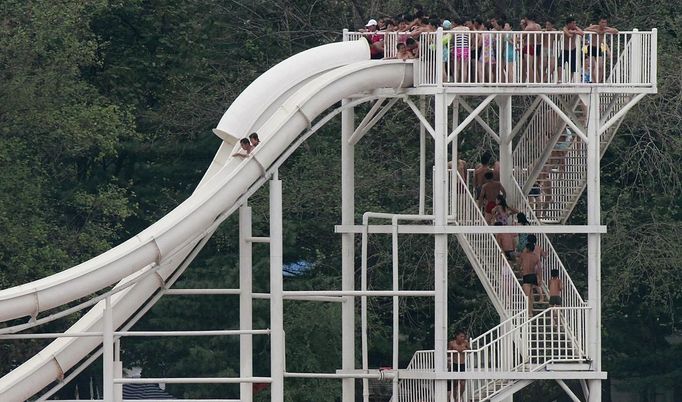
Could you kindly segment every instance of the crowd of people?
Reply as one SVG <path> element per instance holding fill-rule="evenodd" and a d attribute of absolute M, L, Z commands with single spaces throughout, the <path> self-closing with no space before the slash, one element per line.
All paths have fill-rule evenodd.
<path fill-rule="evenodd" d="M 573 17 L 566 17 L 560 28 L 552 18 L 541 20 L 529 13 L 516 24 L 504 17 L 482 18 L 461 18 L 442 19 L 438 16 L 426 12 L 422 6 L 416 5 L 409 13 L 369 20 L 360 31 L 366 33 L 365 37 L 370 45 L 371 57 L 377 60 L 389 55 L 405 60 L 419 57 L 419 41 L 423 33 L 435 32 L 441 26 L 444 31 L 443 43 L 450 49 L 443 59 L 452 61 L 452 75 L 466 81 L 469 74 L 483 81 L 492 81 L 496 77 L 489 73 L 495 70 L 491 67 L 499 64 L 503 72 L 502 80 L 512 82 L 516 62 L 522 62 L 523 80 L 529 82 L 551 79 L 550 74 L 556 74 L 557 80 L 561 82 L 564 69 L 572 74 L 577 73 L 578 60 L 582 58 L 584 64 L 580 79 L 586 82 L 603 82 L 602 72 L 609 48 L 607 34 L 617 34 L 618 30 L 609 26 L 606 16 L 599 18 L 598 22 L 581 29 Z M 386 33 L 395 33 L 398 39 L 395 53 L 387 49 Z M 578 49 L 578 37 L 586 36 L 586 32 L 590 34 Z M 542 32 L 557 33 L 556 35 L 535 35 Z M 498 41 L 494 32 L 504 32 Z M 517 31 L 529 32 L 524 36 Z M 579 56 L 582 51 L 585 57 Z"/>
<path fill-rule="evenodd" d="M 480 163 L 474 171 L 473 180 L 474 196 L 488 224 L 498 226 L 517 225 L 526 226 L 530 225 L 526 215 L 507 203 L 507 192 L 500 180 L 500 161 L 493 162 L 490 153 L 484 153 L 481 158 Z M 536 234 L 518 233 L 496 233 L 496 239 L 499 246 L 513 269 L 520 274 L 524 291 L 529 300 L 529 314 L 532 314 L 532 298 L 534 293 L 538 293 L 541 303 L 545 297 L 542 290 L 543 280 L 542 259 L 546 256 L 546 252 L 539 243 Z M 550 294 L 550 306 L 561 306 L 560 289 L 558 294 Z M 460 160 L 458 166 L 459 174 L 465 178 L 466 162 Z"/>

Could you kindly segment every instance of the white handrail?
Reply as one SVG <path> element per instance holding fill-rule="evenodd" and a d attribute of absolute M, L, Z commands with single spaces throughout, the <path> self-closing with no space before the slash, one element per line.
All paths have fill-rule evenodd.
<path fill-rule="evenodd" d="M 528 301 L 520 285 L 512 268 L 498 244 L 494 235 L 490 233 L 467 233 L 456 236 L 474 265 L 486 290 L 495 298 L 494 302 L 498 302 L 498 310 L 502 309 L 506 316 L 510 317 L 528 308 Z M 451 175 L 450 183 L 458 183 L 450 188 L 454 201 L 454 209 L 449 215 L 454 215 L 456 223 L 460 225 L 474 225 L 487 226 L 487 223 L 472 195 L 457 170 L 451 170 Z"/>

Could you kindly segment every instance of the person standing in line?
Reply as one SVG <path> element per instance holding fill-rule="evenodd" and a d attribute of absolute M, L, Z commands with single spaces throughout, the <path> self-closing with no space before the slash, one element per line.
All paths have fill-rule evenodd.
<path fill-rule="evenodd" d="M 457 356 L 457 365 L 453 366 L 454 362 L 450 362 L 451 367 L 453 367 L 453 371 L 462 373 L 466 371 L 466 356 L 465 352 L 470 349 L 469 342 L 465 330 L 458 330 L 455 334 L 455 339 L 448 342 L 448 350 L 454 351 Z M 459 380 L 457 383 L 457 401 L 462 400 L 462 396 L 465 390 L 466 380 Z M 448 391 L 448 400 L 451 400 L 451 388 Z"/>
<path fill-rule="evenodd" d="M 478 199 L 478 204 L 479 208 L 484 207 L 484 214 L 486 221 L 490 223 L 492 219 L 493 210 L 497 204 L 497 196 L 501 194 L 506 197 L 506 191 L 500 182 L 494 181 L 492 170 L 485 173 L 486 182 L 482 187 Z"/>
<path fill-rule="evenodd" d="M 467 26 L 463 25 L 461 18 L 455 18 L 453 21 L 454 41 L 454 58 L 453 75 L 455 79 L 455 82 L 467 82 L 469 74 L 470 44 L 470 30 Z"/>
<path fill-rule="evenodd" d="M 591 77 L 595 83 L 599 83 L 603 82 L 603 78 L 601 74 L 604 70 L 606 54 L 607 54 L 609 47 L 606 40 L 606 35 L 616 35 L 619 31 L 615 28 L 608 26 L 608 21 L 606 17 L 602 17 L 597 24 L 590 25 L 583 31 L 588 32 L 597 33 L 596 38 L 591 40 L 590 49 L 590 54 L 592 70 Z"/>
<path fill-rule="evenodd" d="M 524 251 L 520 254 L 519 258 L 522 274 L 523 289 L 528 299 L 528 313 L 530 318 L 532 316 L 533 308 L 533 292 L 537 290 L 541 295 L 541 290 L 538 285 L 536 269 L 540 259 L 534 252 L 535 248 L 535 243 L 528 242 Z"/>
<path fill-rule="evenodd" d="M 567 17 L 566 24 L 563 29 L 563 52 L 558 57 L 558 74 L 559 82 L 563 82 L 565 78 L 563 75 L 563 71 L 565 64 L 568 64 L 570 76 L 566 79 L 566 82 L 572 82 L 577 69 L 578 56 L 577 49 L 578 38 L 584 35 L 584 31 L 577 26 L 575 18 L 571 17 Z"/>
<path fill-rule="evenodd" d="M 559 277 L 559 270 L 554 268 L 551 272 L 551 278 L 549 282 L 549 307 L 562 307 L 562 298 L 561 294 L 563 289 L 563 285 L 562 281 Z M 558 320 L 555 316 L 559 317 L 558 311 L 552 311 L 552 321 L 555 326 L 558 326 Z"/>
<path fill-rule="evenodd" d="M 542 49 L 541 43 L 536 32 L 542 31 L 542 29 L 539 24 L 537 24 L 532 16 L 526 16 L 525 21 L 526 25 L 524 29 L 525 32 L 534 32 L 524 34 L 524 40 L 523 53 L 525 57 L 522 64 L 522 76 L 525 76 L 525 82 L 536 82 L 539 77 L 537 70 L 538 69 L 536 57 L 541 57 Z"/>

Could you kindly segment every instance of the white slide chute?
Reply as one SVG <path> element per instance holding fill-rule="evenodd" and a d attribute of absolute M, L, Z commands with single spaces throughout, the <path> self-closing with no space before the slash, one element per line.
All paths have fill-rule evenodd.
<path fill-rule="evenodd" d="M 344 98 L 378 88 L 400 88 L 412 86 L 412 63 L 398 60 L 370 61 L 368 43 L 362 40 L 330 44 L 305 51 L 278 64 L 253 82 L 232 104 L 217 126 L 217 132 L 224 141 L 196 190 L 188 199 L 160 220 L 133 238 L 93 259 L 57 274 L 23 285 L 0 291 L 0 321 L 35 315 L 105 289 L 119 281 L 136 283 L 111 297 L 114 327 L 119 329 L 158 292 L 179 266 L 192 258 L 198 243 L 212 234 L 216 221 L 237 207 L 244 194 L 257 184 L 270 167 L 275 165 L 318 116 Z M 32 358 L 0 379 L 0 401 L 22 401 L 34 395 L 54 381 L 59 379 L 101 344 L 100 337 L 58 338 Z M 102 332 L 104 304 L 102 300 L 66 332 Z M 235 140 L 256 131 L 262 142 L 248 158 L 233 158 Z M 151 275 L 143 273 L 152 268 L 157 269 Z"/>

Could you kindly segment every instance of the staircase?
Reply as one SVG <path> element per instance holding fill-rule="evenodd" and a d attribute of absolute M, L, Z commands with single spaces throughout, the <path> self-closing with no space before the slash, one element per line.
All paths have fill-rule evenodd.
<path fill-rule="evenodd" d="M 458 242 L 466 254 L 489 297 L 501 317 L 508 318 L 527 308 L 527 300 L 522 288 L 516 278 L 516 273 L 500 248 L 494 235 L 489 233 L 466 233 L 457 235 Z M 460 225 L 487 226 L 487 223 L 473 196 L 456 170 L 452 170 L 450 175 L 450 183 L 456 183 L 449 188 L 461 196 L 451 197 L 456 202 L 451 207 L 450 216 L 453 223 Z"/>
<path fill-rule="evenodd" d="M 586 186 L 587 176 L 587 147 L 584 141 L 569 128 L 564 120 L 545 102 L 541 102 L 536 108 L 514 150 L 513 154 L 514 178 L 522 185 L 524 195 L 530 197 L 536 215 L 541 223 L 565 223 L 575 207 Z M 566 110 L 579 127 L 585 127 L 587 120 L 587 110 L 586 101 L 582 100 L 578 94 L 571 96 L 548 96 L 552 101 Z M 600 95 L 600 126 L 616 115 L 632 98 L 632 94 L 622 93 L 608 93 Z M 600 135 L 600 156 L 604 155 L 624 117 L 623 116 Z M 630 59 L 629 51 L 624 51 L 612 68 L 606 83 L 616 79 L 628 69 L 623 67 Z M 630 49 L 631 43 L 625 46 Z"/>

